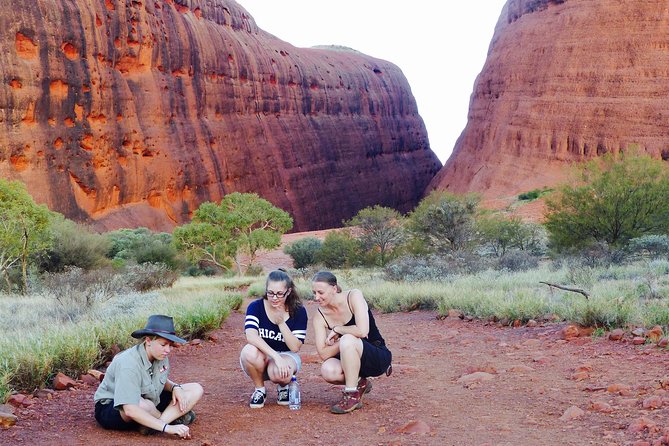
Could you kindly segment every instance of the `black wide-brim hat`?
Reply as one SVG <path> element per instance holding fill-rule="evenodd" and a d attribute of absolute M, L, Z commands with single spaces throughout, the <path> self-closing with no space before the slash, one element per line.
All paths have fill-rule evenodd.
<path fill-rule="evenodd" d="M 173 319 L 172 317 L 164 315 L 151 315 L 148 319 L 146 325 L 143 329 L 137 330 L 131 333 L 131 337 L 140 339 L 145 336 L 158 336 L 173 342 L 183 344 L 188 341 L 176 336 Z"/>

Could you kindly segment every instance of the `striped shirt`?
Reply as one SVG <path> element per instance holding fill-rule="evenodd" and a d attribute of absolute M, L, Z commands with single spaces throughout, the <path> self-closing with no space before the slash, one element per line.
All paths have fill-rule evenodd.
<path fill-rule="evenodd" d="M 290 350 L 284 341 L 283 336 L 278 326 L 269 320 L 266 313 L 263 302 L 264 298 L 261 298 L 250 303 L 247 309 L 244 329 L 254 329 L 258 331 L 260 337 L 273 349 L 278 352 L 286 351 Z M 295 317 L 290 318 L 285 322 L 295 337 L 304 343 L 306 335 L 308 317 L 305 307 L 301 306 L 297 309 Z"/>

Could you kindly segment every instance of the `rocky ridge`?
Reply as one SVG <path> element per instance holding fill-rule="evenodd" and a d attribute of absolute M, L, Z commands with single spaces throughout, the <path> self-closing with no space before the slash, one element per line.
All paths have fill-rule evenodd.
<path fill-rule="evenodd" d="M 496 27 L 484 68 L 476 80 L 470 103 L 468 123 L 456 144 L 453 154 L 429 187 L 458 192 L 482 192 L 487 201 L 502 206 L 513 200 L 518 193 L 554 185 L 566 179 L 568 169 L 573 163 L 628 149 L 640 149 L 658 158 L 669 159 L 666 125 L 669 120 L 669 108 L 665 99 L 669 86 L 669 39 L 664 31 L 669 23 L 669 10 L 663 1 L 603 0 L 508 0 Z"/>
<path fill-rule="evenodd" d="M 232 191 L 255 192 L 294 215 L 296 231 L 337 226 L 364 206 L 380 204 L 407 211 L 415 205 L 441 164 L 429 147 L 427 134 L 406 78 L 394 64 L 339 47 L 299 49 L 259 29 L 250 14 L 233 0 L 38 0 L 18 3 L 0 13 L 1 76 L 0 95 L 0 177 L 23 181 L 37 201 L 76 220 L 91 222 L 100 229 L 141 226 L 165 231 L 188 220 L 201 201 L 216 201 Z"/>

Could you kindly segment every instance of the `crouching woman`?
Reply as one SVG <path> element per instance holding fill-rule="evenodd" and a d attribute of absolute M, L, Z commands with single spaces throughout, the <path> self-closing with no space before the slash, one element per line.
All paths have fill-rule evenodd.
<path fill-rule="evenodd" d="M 315 301 L 319 304 L 318 315 L 314 317 L 315 341 L 318 353 L 324 361 L 321 367 L 321 374 L 326 381 L 333 384 L 345 384 L 342 399 L 329 410 L 334 413 L 340 414 L 347 413 L 362 407 L 362 397 L 372 389 L 372 382 L 367 378 L 391 373 L 392 355 L 379 331 L 372 313 L 361 291 L 356 289 L 344 291 L 339 287 L 335 275 L 326 271 L 320 271 L 312 278 L 312 289 Z"/>
<path fill-rule="evenodd" d="M 95 417 L 99 424 L 106 429 L 121 430 L 131 430 L 138 429 L 145 434 L 160 432 L 177 435 L 182 438 L 190 438 L 190 430 L 188 425 L 194 421 L 195 415 L 192 409 L 203 395 L 203 387 L 197 383 L 177 383 L 167 378 L 170 371 L 168 356 L 175 343 L 184 344 L 185 340 L 176 336 L 172 317 L 163 315 L 153 315 L 148 318 L 145 328 L 133 332 L 131 336 L 143 341 L 116 355 L 107 370 L 104 378 L 94 395 L 95 407 Z"/>

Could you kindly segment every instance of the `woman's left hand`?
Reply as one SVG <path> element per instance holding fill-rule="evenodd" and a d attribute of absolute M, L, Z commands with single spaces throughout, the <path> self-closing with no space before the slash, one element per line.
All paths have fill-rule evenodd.
<path fill-rule="evenodd" d="M 185 412 L 186 408 L 187 408 L 189 403 L 187 394 L 182 387 L 177 387 L 172 389 L 172 405 L 176 405 L 178 403 L 180 412 Z"/>
<path fill-rule="evenodd" d="M 332 345 L 339 341 L 340 335 L 332 330 L 331 330 L 326 339 L 326 344 L 331 346 Z"/>
<path fill-rule="evenodd" d="M 287 359 L 279 355 L 280 356 L 274 360 L 275 364 L 278 370 L 279 376 L 282 378 L 289 377 L 291 374 L 291 368 L 290 364 Z"/>

